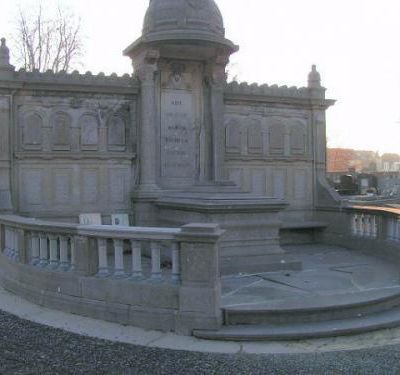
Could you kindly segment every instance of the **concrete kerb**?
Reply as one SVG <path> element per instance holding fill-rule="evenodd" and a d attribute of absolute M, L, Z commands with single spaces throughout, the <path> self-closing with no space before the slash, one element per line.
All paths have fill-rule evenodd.
<path fill-rule="evenodd" d="M 0 288 L 0 310 L 30 321 L 85 336 L 117 342 L 149 347 L 154 347 L 175 350 L 232 354 L 288 354 L 354 350 L 372 348 L 400 343 L 400 328 L 384 330 L 353 336 L 286 342 L 247 342 L 243 343 L 214 341 L 197 339 L 193 337 L 181 336 L 171 333 L 165 333 L 158 331 L 153 331 L 101 321 L 41 307 L 26 301 L 20 297 L 12 294 Z"/>

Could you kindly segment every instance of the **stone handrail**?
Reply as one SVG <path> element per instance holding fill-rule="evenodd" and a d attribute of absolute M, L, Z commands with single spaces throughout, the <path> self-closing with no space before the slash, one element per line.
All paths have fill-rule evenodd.
<path fill-rule="evenodd" d="M 79 271 L 89 275 L 95 263 L 92 256 L 82 257 L 82 253 L 88 252 L 82 241 L 86 242 L 90 239 L 94 239 L 97 244 L 98 258 L 98 268 L 97 275 L 103 277 L 109 276 L 122 278 L 127 276 L 124 271 L 124 241 L 130 241 L 132 254 L 132 277 L 143 277 L 142 270 L 142 242 L 150 243 L 152 264 L 151 278 L 156 279 L 161 278 L 161 244 L 168 244 L 172 251 L 172 280 L 179 281 L 179 245 L 175 238 L 177 234 L 181 233 L 181 229 L 171 228 L 153 228 L 125 227 L 98 225 L 80 225 L 48 222 L 34 219 L 15 216 L 0 216 L 0 221 L 4 226 L 4 254 L 17 261 L 28 262 L 34 266 L 47 267 L 54 270 L 59 269 L 65 271 Z M 107 254 L 107 240 L 112 241 L 112 257 L 114 261 L 114 266 L 110 266 Z M 76 249 L 78 245 L 81 252 L 78 256 L 80 263 L 78 264 Z M 27 246 L 22 245 L 27 239 Z"/>
<path fill-rule="evenodd" d="M 147 307 L 145 300 L 150 300 L 152 312 L 158 303 L 154 298 L 155 289 L 160 288 L 159 293 L 169 295 L 172 300 L 166 301 L 161 298 L 157 312 L 160 320 L 154 321 L 154 325 L 135 321 L 134 325 L 158 329 L 166 314 L 172 323 L 166 328 L 184 334 L 190 334 L 192 329 L 219 327 L 222 321 L 220 302 L 219 238 L 223 232 L 215 224 L 191 224 L 178 228 L 152 228 L 103 225 L 87 225 L 53 222 L 10 215 L 0 215 L 0 283 L 8 285 L 19 285 L 12 291 L 35 287 L 35 285 L 20 285 L 19 274 L 31 273 L 35 275 L 34 281 L 41 280 L 33 293 L 43 298 L 48 292 L 52 302 L 56 298 L 62 300 L 65 305 L 64 299 L 79 298 L 79 306 L 87 304 L 92 308 L 94 301 L 83 293 L 74 291 L 72 295 L 60 292 L 54 297 L 52 290 L 63 290 L 62 283 L 65 277 L 80 286 L 78 291 L 97 284 L 96 288 L 104 289 L 107 282 L 111 283 L 110 288 L 133 290 L 124 298 L 117 295 L 118 306 L 125 306 L 136 314 L 143 314 Z M 135 290 L 140 296 L 148 290 L 149 298 L 140 299 L 140 307 L 132 306 L 131 298 L 135 299 Z M 52 280 L 52 284 L 47 291 L 41 289 L 46 280 Z M 2 275 L 2 265 L 6 269 L 15 268 L 8 276 Z M 103 303 L 107 302 L 96 296 L 102 292 L 96 291 L 93 295 Z M 112 320 L 114 322 L 114 307 L 110 304 Z M 114 300 L 110 293 L 106 293 L 104 298 Z M 80 311 L 78 307 L 75 309 L 69 306 L 68 311 Z M 88 315 L 97 315 L 96 309 Z M 165 311 L 165 305 L 170 307 Z"/>

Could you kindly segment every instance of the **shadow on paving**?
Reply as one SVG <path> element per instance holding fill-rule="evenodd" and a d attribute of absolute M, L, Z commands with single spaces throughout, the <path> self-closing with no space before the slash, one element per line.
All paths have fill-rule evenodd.
<path fill-rule="evenodd" d="M 238 354 L 234 355 L 177 351 L 117 343 L 81 336 L 23 320 L 0 311 L 0 374 L 185 374 L 308 374 L 400 374 L 400 346 L 388 346 L 377 349 L 361 350 L 349 352 L 338 352 L 314 354 L 279 355 L 250 355 Z"/>

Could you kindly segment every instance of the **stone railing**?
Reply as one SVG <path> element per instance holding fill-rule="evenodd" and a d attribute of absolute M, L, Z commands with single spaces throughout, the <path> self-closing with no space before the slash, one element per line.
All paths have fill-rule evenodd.
<path fill-rule="evenodd" d="M 362 213 L 354 213 L 352 216 L 352 235 L 369 238 L 377 238 L 378 234 L 378 216 Z"/>
<path fill-rule="evenodd" d="M 220 306 L 219 248 L 218 243 L 221 233 L 217 225 L 192 224 L 179 228 L 147 228 L 56 223 L 15 216 L 3 215 L 0 220 L 2 260 L 0 264 L 0 280 L 7 289 L 31 298 L 36 302 L 40 295 L 41 304 L 91 316 L 147 328 L 170 330 L 189 335 L 191 330 L 201 328 L 215 329 L 219 327 L 222 321 Z M 125 318 L 120 317 L 121 308 L 127 313 Z M 88 306 L 82 312 L 81 306 Z"/>
<path fill-rule="evenodd" d="M 351 212 L 352 222 L 352 235 L 358 237 L 377 239 L 398 242 L 400 243 L 400 209 L 387 207 L 371 206 L 354 206 L 347 209 Z"/>

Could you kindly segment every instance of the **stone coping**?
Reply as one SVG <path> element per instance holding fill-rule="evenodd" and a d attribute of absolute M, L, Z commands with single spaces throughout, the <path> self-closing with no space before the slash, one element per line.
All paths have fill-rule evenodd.
<path fill-rule="evenodd" d="M 387 214 L 400 215 L 400 208 L 382 206 L 362 205 L 354 205 L 346 208 L 348 210 L 364 211 L 368 211 L 376 213 L 382 213 Z"/>
<path fill-rule="evenodd" d="M 176 235 L 181 233 L 181 229 L 177 228 L 130 227 L 106 225 L 90 225 L 74 224 L 41 220 L 33 218 L 29 218 L 13 215 L 0 215 L 0 222 L 29 230 L 41 232 L 52 233 L 65 234 L 65 233 L 84 236 L 100 238 L 115 238 L 130 239 L 151 240 L 175 240 Z"/>

